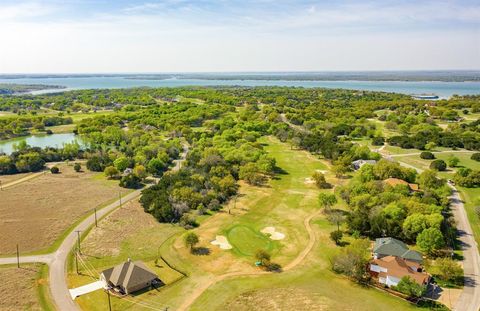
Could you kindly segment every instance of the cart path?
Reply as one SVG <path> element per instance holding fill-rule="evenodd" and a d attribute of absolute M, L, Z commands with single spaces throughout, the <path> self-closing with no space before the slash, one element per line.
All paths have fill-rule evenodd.
<path fill-rule="evenodd" d="M 47 174 L 48 170 L 52 167 L 59 164 L 65 162 L 50 162 L 46 164 L 46 169 L 39 172 L 33 173 L 19 179 L 3 185 L 0 186 L 2 190 L 10 187 L 24 182 Z"/>
<path fill-rule="evenodd" d="M 270 274 L 273 272 L 259 271 L 254 273 L 236 272 L 232 272 L 221 275 L 214 277 L 210 280 L 201 286 L 196 288 L 193 292 L 188 295 L 187 299 L 182 303 L 178 309 L 180 311 L 184 311 L 188 309 L 206 290 L 215 284 L 225 279 L 234 277 L 257 276 Z M 282 269 L 284 273 L 285 272 L 293 269 L 303 262 L 303 261 L 310 252 L 314 246 L 316 242 L 316 237 L 315 233 L 310 224 L 312 219 L 317 216 L 322 212 L 318 211 L 308 216 L 304 221 L 304 225 L 306 229 L 309 236 L 309 240 L 306 247 L 302 251 L 296 258 Z"/>

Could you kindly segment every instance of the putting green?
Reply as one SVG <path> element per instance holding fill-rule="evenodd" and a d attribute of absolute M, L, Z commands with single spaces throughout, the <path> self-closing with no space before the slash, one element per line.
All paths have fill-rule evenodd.
<path fill-rule="evenodd" d="M 274 247 L 274 243 L 267 237 L 261 233 L 256 231 L 248 226 L 242 225 L 238 225 L 228 229 L 227 234 L 228 240 L 234 248 L 234 250 L 246 256 L 254 256 L 256 252 L 260 249 L 271 251 Z"/>

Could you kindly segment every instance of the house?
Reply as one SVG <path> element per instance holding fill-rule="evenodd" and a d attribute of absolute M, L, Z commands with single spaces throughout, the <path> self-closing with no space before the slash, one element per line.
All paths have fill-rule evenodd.
<path fill-rule="evenodd" d="M 401 179 L 395 178 L 390 178 L 383 180 L 384 183 L 392 187 L 394 187 L 400 185 L 404 185 L 408 186 L 411 191 L 419 191 L 419 187 L 418 184 L 408 183 L 408 182 Z"/>
<path fill-rule="evenodd" d="M 354 170 L 356 170 L 360 169 L 363 165 L 368 164 L 375 165 L 377 161 L 375 160 L 365 160 L 362 159 L 354 161 L 351 163 Z"/>
<path fill-rule="evenodd" d="M 128 176 L 132 174 L 133 173 L 133 169 L 131 168 L 126 168 L 123 172 L 122 176 Z"/>
<path fill-rule="evenodd" d="M 371 261 L 369 266 L 370 274 L 380 283 L 390 287 L 393 286 L 397 286 L 400 281 L 403 277 L 409 277 L 420 285 L 427 285 L 430 280 L 430 276 L 426 273 L 422 271 L 421 265 L 417 262 L 394 256 L 386 256 L 381 258 L 376 258 Z"/>
<path fill-rule="evenodd" d="M 423 261 L 423 257 L 419 252 L 409 249 L 407 245 L 403 242 L 399 240 L 389 237 L 384 238 L 377 238 L 374 245 L 373 250 L 373 255 L 374 259 L 380 259 L 384 257 L 391 256 L 398 257 L 407 260 L 420 263 L 420 265 Z"/>
<path fill-rule="evenodd" d="M 129 259 L 127 261 L 112 268 L 103 271 L 100 275 L 100 279 L 106 283 L 110 287 L 122 293 L 127 294 L 155 285 L 159 281 L 158 276 L 147 268 L 143 262 L 139 261 L 133 262 Z"/>

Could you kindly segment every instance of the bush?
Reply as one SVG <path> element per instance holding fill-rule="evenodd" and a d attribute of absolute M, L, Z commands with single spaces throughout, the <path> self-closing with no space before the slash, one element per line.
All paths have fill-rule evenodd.
<path fill-rule="evenodd" d="M 447 167 L 445 161 L 438 159 L 433 161 L 432 161 L 430 165 L 430 169 L 433 169 L 439 171 L 445 171 Z"/>
<path fill-rule="evenodd" d="M 435 159 L 435 157 L 433 153 L 432 152 L 424 151 L 425 152 L 421 152 L 420 157 L 421 159 L 432 160 L 430 159 Z"/>
<path fill-rule="evenodd" d="M 131 174 L 130 175 L 122 177 L 119 184 L 122 187 L 132 189 L 137 189 L 141 187 L 142 186 L 141 181 L 141 180 L 138 176 Z"/>
<path fill-rule="evenodd" d="M 256 260 L 257 260 L 262 263 L 262 265 L 266 266 L 269 262 L 270 263 L 271 256 L 270 255 L 267 251 L 263 250 L 258 250 L 255 255 Z"/>
<path fill-rule="evenodd" d="M 81 171 L 81 167 L 80 163 L 75 163 L 73 168 L 75 168 L 73 169 L 77 172 L 80 172 Z"/>
<path fill-rule="evenodd" d="M 112 178 L 116 177 L 119 173 L 117 169 L 113 166 L 109 166 L 105 168 L 104 173 L 108 178 Z"/>
<path fill-rule="evenodd" d="M 281 265 L 280 265 L 276 263 L 270 262 L 265 266 L 267 271 L 277 271 L 281 270 Z"/>
<path fill-rule="evenodd" d="M 471 158 L 472 160 L 480 162 L 480 153 L 473 153 L 471 156 Z"/>
<path fill-rule="evenodd" d="M 193 232 L 187 232 L 184 236 L 184 242 L 187 247 L 189 247 L 191 252 L 193 252 L 195 245 L 199 243 L 199 237 Z"/>
<path fill-rule="evenodd" d="M 337 245 L 339 244 L 343 236 L 343 235 L 342 231 L 338 230 L 337 230 L 330 233 L 330 237 L 335 243 Z"/>
<path fill-rule="evenodd" d="M 372 145 L 375 146 L 383 146 L 385 141 L 386 140 L 382 137 L 374 137 L 372 140 Z"/>
<path fill-rule="evenodd" d="M 60 171 L 58 167 L 57 166 L 53 166 L 50 170 L 52 174 L 58 174 Z"/>
<path fill-rule="evenodd" d="M 395 288 L 396 290 L 409 296 L 410 297 L 422 297 L 425 292 L 425 287 L 416 283 L 410 276 L 406 276 L 404 277 L 403 277 Z"/>
<path fill-rule="evenodd" d="M 196 221 L 195 217 L 192 216 L 188 214 L 183 214 L 180 219 L 179 224 L 186 229 L 191 229 L 195 227 L 198 227 L 198 223 Z"/>

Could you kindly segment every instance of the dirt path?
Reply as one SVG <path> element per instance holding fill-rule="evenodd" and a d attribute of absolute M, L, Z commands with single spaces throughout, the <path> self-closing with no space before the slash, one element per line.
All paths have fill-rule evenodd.
<path fill-rule="evenodd" d="M 183 311 L 188 309 L 206 290 L 215 284 L 226 279 L 234 277 L 253 276 L 257 276 L 262 275 L 271 274 L 271 272 L 259 271 L 254 273 L 234 272 L 228 273 L 221 275 L 215 277 L 205 283 L 201 286 L 196 288 L 179 307 L 178 310 Z M 315 232 L 313 230 L 310 224 L 311 220 L 315 217 L 319 215 L 321 211 L 318 211 L 304 219 L 304 225 L 309 235 L 309 240 L 307 245 L 297 257 L 291 262 L 282 269 L 284 273 L 298 266 L 306 257 L 312 249 L 315 244 L 316 240 Z"/>

